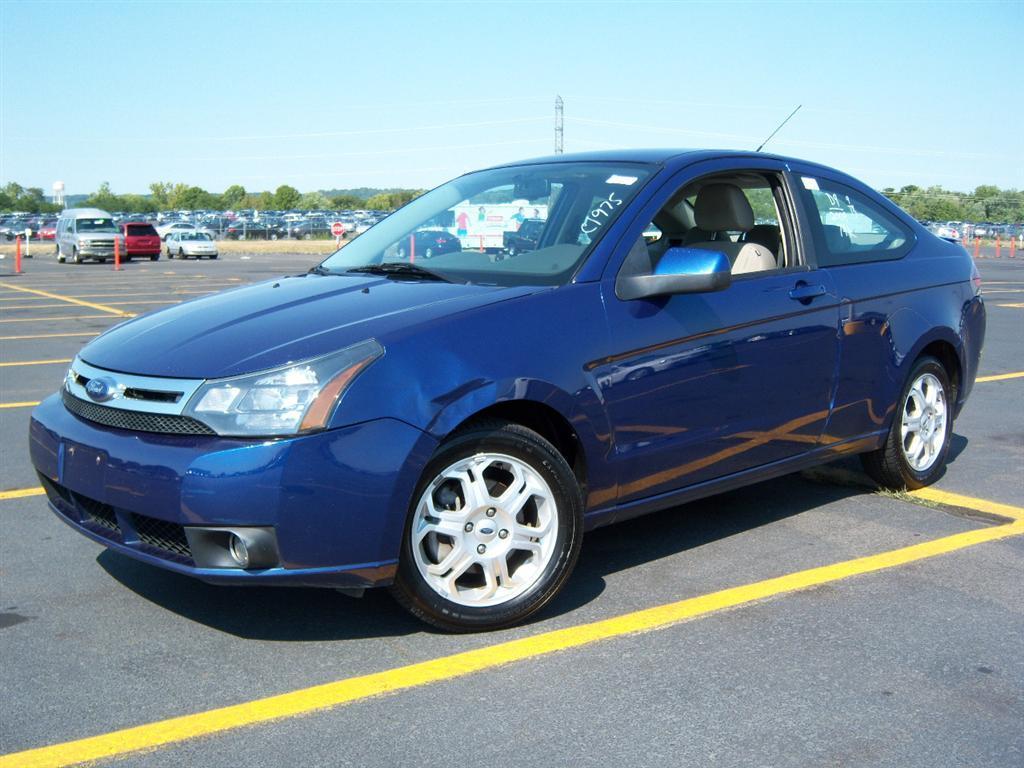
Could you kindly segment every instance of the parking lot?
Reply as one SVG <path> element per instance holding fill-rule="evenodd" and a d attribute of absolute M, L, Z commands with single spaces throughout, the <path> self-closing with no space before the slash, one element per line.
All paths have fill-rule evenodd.
<path fill-rule="evenodd" d="M 0 267 L 0 766 L 69 765 L 93 759 L 127 765 L 428 765 L 1019 766 L 1024 762 L 1024 418 L 1024 260 L 979 260 L 989 312 L 981 377 L 956 427 L 948 471 L 935 488 L 911 495 L 881 495 L 868 487 L 857 461 L 780 479 L 588 533 L 578 567 L 564 592 L 540 616 L 521 628 L 458 637 L 431 631 L 401 610 L 383 590 L 356 600 L 327 590 L 213 587 L 123 558 L 72 532 L 48 509 L 30 464 L 26 442 L 31 406 L 59 388 L 67 363 L 90 338 L 128 316 L 277 275 L 304 271 L 318 261 L 312 254 L 228 253 L 216 261 L 135 262 L 116 273 L 109 264 L 57 265 L 52 258 L 35 258 L 16 276 L 9 257 Z"/>

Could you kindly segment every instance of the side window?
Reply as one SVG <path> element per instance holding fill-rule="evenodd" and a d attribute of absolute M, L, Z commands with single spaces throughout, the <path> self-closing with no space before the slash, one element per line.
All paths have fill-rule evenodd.
<path fill-rule="evenodd" d="M 782 192 L 783 182 L 779 174 L 769 171 L 736 169 L 732 171 L 699 178 L 676 190 L 642 233 L 642 242 L 623 269 L 634 274 L 654 270 L 667 250 L 674 247 L 722 252 L 729 259 L 733 275 L 769 272 L 796 266 L 798 258 L 790 246 L 791 218 Z M 646 246 L 646 256 L 642 255 L 640 245 Z"/>
<path fill-rule="evenodd" d="M 863 194 L 841 184 L 825 179 L 800 176 L 801 193 L 808 207 L 819 266 L 828 267 L 900 259 L 908 252 L 913 243 L 913 235 L 907 227 Z"/>

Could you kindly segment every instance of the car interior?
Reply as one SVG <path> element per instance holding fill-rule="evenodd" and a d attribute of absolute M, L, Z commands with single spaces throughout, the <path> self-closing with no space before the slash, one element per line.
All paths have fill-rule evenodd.
<path fill-rule="evenodd" d="M 702 178 L 678 190 L 658 213 L 630 252 L 623 266 L 623 275 L 651 274 L 668 248 L 681 247 L 722 252 L 729 259 L 733 276 L 788 268 L 796 265 L 781 211 L 785 210 L 782 181 L 776 174 L 750 171 L 716 175 Z"/>

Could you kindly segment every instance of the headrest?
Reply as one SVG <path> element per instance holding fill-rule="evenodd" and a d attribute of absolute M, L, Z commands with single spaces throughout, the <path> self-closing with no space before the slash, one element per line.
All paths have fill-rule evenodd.
<path fill-rule="evenodd" d="M 740 188 L 734 185 L 725 183 L 713 183 L 702 187 L 698 192 L 694 208 L 696 224 L 699 228 L 709 231 L 747 231 L 752 228 L 754 221 L 753 211 L 747 199 Z"/>
<path fill-rule="evenodd" d="M 755 243 L 762 245 L 774 254 L 778 253 L 780 249 L 781 238 L 779 227 L 768 224 L 754 225 L 746 234 L 745 241 Z"/>

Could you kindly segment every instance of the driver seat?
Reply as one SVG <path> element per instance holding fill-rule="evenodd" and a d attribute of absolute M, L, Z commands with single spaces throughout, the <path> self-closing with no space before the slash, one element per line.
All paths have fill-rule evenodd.
<path fill-rule="evenodd" d="M 705 185 L 699 190 L 694 207 L 696 227 L 707 232 L 719 232 L 723 231 L 747 233 L 754 228 L 754 214 L 749 202 L 739 187 L 728 183 L 715 182 Z M 723 252 L 730 261 L 732 274 L 740 274 L 777 269 L 776 257 L 768 248 L 757 242 L 747 241 L 733 242 L 728 239 L 694 242 L 688 247 Z"/>

